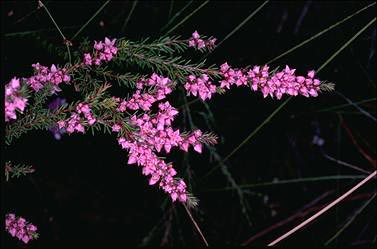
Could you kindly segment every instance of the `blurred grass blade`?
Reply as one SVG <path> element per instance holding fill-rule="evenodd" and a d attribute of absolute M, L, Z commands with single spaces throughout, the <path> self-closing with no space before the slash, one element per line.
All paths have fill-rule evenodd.
<path fill-rule="evenodd" d="M 39 8 L 37 8 L 27 14 L 23 16 L 13 23 L 16 24 L 17 24 L 25 20 L 31 16 L 39 10 L 41 9 Z"/>
<path fill-rule="evenodd" d="M 46 12 L 52 21 L 58 31 L 62 37 L 63 39 L 63 41 L 66 46 L 68 54 L 69 63 L 72 64 L 71 59 L 71 55 L 68 43 L 68 41 L 57 24 L 51 14 L 48 9 L 43 3 L 41 0 L 38 1 L 39 5 L 39 6 L 43 7 Z"/>
<path fill-rule="evenodd" d="M 77 31 L 71 39 L 73 40 L 74 39 L 83 31 L 81 30 L 84 30 L 89 23 L 99 14 L 110 1 L 111 0 L 109 0 L 105 2 L 93 15 L 81 28 Z"/>
<path fill-rule="evenodd" d="M 295 46 L 278 56 L 268 61 L 266 64 L 269 64 L 277 60 L 290 53 L 304 45 L 317 38 L 331 30 L 348 20 L 367 9 L 375 5 L 377 3 L 375 2 L 374 2 L 361 9 L 350 15 L 338 22 L 332 25 L 318 33 L 302 42 Z"/>
<path fill-rule="evenodd" d="M 169 21 L 173 10 L 174 2 L 174 0 L 171 0 L 169 10 L 168 17 L 168 19 Z"/>
<path fill-rule="evenodd" d="M 192 0 L 189 2 L 180 10 L 170 19 L 169 20 L 167 24 L 161 28 L 161 31 L 163 31 L 172 23 L 173 23 L 176 18 L 183 13 L 183 11 L 193 3 L 193 0 Z"/>
<path fill-rule="evenodd" d="M 370 172 L 360 168 L 361 167 L 358 167 L 354 165 L 350 164 L 346 162 L 344 162 L 328 155 L 324 153 L 323 152 L 323 156 L 329 160 L 337 163 L 338 164 L 345 166 L 366 174 L 369 174 Z"/>
<path fill-rule="evenodd" d="M 283 180 L 279 180 L 270 182 L 266 182 L 250 184 L 243 184 L 237 186 L 240 188 L 251 188 L 268 186 L 281 185 L 298 183 L 311 182 L 323 181 L 340 180 L 358 179 L 362 179 L 365 178 L 365 175 L 333 175 L 331 176 L 326 176 L 314 177 L 302 178 Z M 205 191 L 205 192 L 222 191 L 234 190 L 236 188 L 232 187 L 227 187 L 223 188 L 211 189 Z"/>
<path fill-rule="evenodd" d="M 248 141 L 266 124 L 285 106 L 292 97 L 291 95 L 290 97 L 286 99 L 283 103 L 270 114 L 263 122 L 246 137 L 238 146 L 234 149 L 215 167 L 210 170 L 203 178 L 203 179 L 210 175 L 213 172 L 220 167 L 222 163 L 223 163 L 227 160 L 236 152 Z"/>
<path fill-rule="evenodd" d="M 361 187 L 367 183 L 373 178 L 376 176 L 377 171 L 375 171 L 372 173 L 360 182 L 345 193 L 333 201 L 324 208 L 319 211 L 315 214 L 298 225 L 289 231 L 268 244 L 268 246 L 273 246 L 277 244 L 283 240 L 287 238 L 299 230 L 306 226 L 313 221 L 333 207 L 346 198 Z"/>
<path fill-rule="evenodd" d="M 322 64 L 322 66 L 316 71 L 318 72 L 320 71 L 329 63 L 345 48 L 351 43 L 363 32 L 376 21 L 376 17 L 370 21 L 360 30 L 349 40 L 339 49 L 326 61 Z"/>
<path fill-rule="evenodd" d="M 169 30 L 167 31 L 165 35 L 168 35 L 169 34 L 182 24 L 190 18 L 198 11 L 202 8 L 207 4 L 208 4 L 209 0 L 207 0 L 204 2 L 197 8 L 188 15 L 181 21 Z"/>
<path fill-rule="evenodd" d="M 345 100 L 351 105 L 355 107 L 357 109 L 363 114 L 371 119 L 376 122 L 377 121 L 376 118 L 366 111 L 360 107 L 355 103 L 342 94 L 338 91 L 334 91 Z"/>
<path fill-rule="evenodd" d="M 224 158 L 223 162 L 224 162 L 228 159 L 237 151 L 249 140 L 266 124 L 292 99 L 292 96 L 291 96 L 286 100 L 269 116 L 254 130 L 230 153 Z M 374 18 L 360 30 L 349 40 L 342 46 L 328 59 L 316 70 L 317 73 L 323 69 L 326 66 L 342 51 L 348 46 L 364 31 L 374 22 L 375 22 L 376 18 Z M 217 169 L 218 169 L 220 165 L 217 165 L 217 166 L 211 169 L 202 179 L 206 178 L 208 176 Z"/>
<path fill-rule="evenodd" d="M 121 29 L 121 33 L 123 33 L 124 32 L 127 25 L 131 17 L 136 6 L 138 2 L 138 0 L 135 0 L 127 17 L 125 20 L 125 21 Z"/>
<path fill-rule="evenodd" d="M 325 244 L 325 246 L 326 246 L 336 239 L 348 226 L 352 224 L 352 223 L 357 217 L 370 203 L 371 202 L 375 199 L 376 195 L 376 193 L 368 200 L 358 209 L 356 211 L 348 221 L 342 226 L 340 230 L 335 233 Z"/>
<path fill-rule="evenodd" d="M 47 28 L 49 29 L 44 29 L 32 30 L 17 32 L 8 33 L 4 34 L 4 38 L 5 37 L 22 36 L 45 32 L 54 31 L 57 29 L 55 28 Z M 61 27 L 61 30 L 70 29 L 75 29 L 81 26 L 75 25 L 73 26 Z"/>
<path fill-rule="evenodd" d="M 267 0 L 263 3 L 254 11 L 238 25 L 230 32 L 226 35 L 226 37 L 215 46 L 214 49 L 213 49 L 205 54 L 200 60 L 201 61 L 208 57 L 213 51 L 217 48 L 230 37 L 244 25 L 254 16 L 270 1 L 268 0 Z"/>
<path fill-rule="evenodd" d="M 368 103 L 374 101 L 376 101 L 377 99 L 375 96 L 374 98 L 370 98 L 368 99 L 362 100 L 355 102 L 353 102 L 353 104 L 344 104 L 340 105 L 332 106 L 325 108 L 320 109 L 318 110 L 314 110 L 314 112 L 322 112 L 331 111 L 339 109 L 346 107 L 351 106 L 354 104 L 358 104 Z"/>
<path fill-rule="evenodd" d="M 219 42 L 211 52 L 212 52 L 217 48 L 230 37 L 236 32 L 243 26 L 255 15 L 270 1 L 268 0 L 267 0 L 264 2 L 254 11 L 247 17 L 237 26 L 229 33 L 226 36 L 221 42 Z"/>

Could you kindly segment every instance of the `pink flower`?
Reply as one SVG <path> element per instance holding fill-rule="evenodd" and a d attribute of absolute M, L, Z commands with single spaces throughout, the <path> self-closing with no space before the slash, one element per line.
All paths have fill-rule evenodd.
<path fill-rule="evenodd" d="M 112 131 L 115 132 L 119 132 L 121 130 L 121 126 L 118 124 L 114 124 L 112 127 Z"/>
<path fill-rule="evenodd" d="M 54 93 L 60 91 L 60 89 L 58 86 L 61 82 L 69 83 L 70 79 L 70 76 L 65 72 L 68 71 L 64 68 L 62 69 L 58 69 L 54 64 L 52 64 L 49 70 L 48 67 L 43 66 L 38 63 L 32 65 L 35 71 L 35 74 L 29 78 L 26 79 L 27 84 L 36 92 L 43 88 L 44 86 L 45 85 L 49 83 L 53 84 L 52 93 Z"/>
<path fill-rule="evenodd" d="M 200 143 L 198 143 L 194 145 L 194 150 L 198 152 L 198 153 L 202 153 L 202 144 Z"/>
<path fill-rule="evenodd" d="M 94 48 L 99 51 L 100 50 L 104 49 L 103 48 L 103 46 L 102 41 L 101 41 L 97 43 L 97 41 L 95 41 Z"/>
<path fill-rule="evenodd" d="M 192 33 L 192 38 L 195 39 L 199 39 L 200 37 L 200 36 L 197 31 L 194 31 L 193 35 Z"/>
<path fill-rule="evenodd" d="M 207 40 L 200 39 L 200 36 L 198 32 L 196 30 L 192 35 L 191 39 L 189 39 L 188 43 L 189 47 L 195 47 L 198 49 L 206 48 L 211 49 L 215 46 L 216 38 L 211 38 Z"/>
<path fill-rule="evenodd" d="M 199 93 L 199 97 L 203 100 L 210 99 L 213 93 L 216 93 L 216 86 L 212 84 L 212 83 L 209 79 L 208 75 L 204 74 L 202 74 L 200 78 L 196 78 L 196 76 L 192 75 L 188 75 L 188 82 L 186 82 L 184 86 L 187 92 L 188 97 L 191 93 L 193 96 L 197 96 Z"/>
<path fill-rule="evenodd" d="M 19 78 L 18 80 L 15 76 L 11 81 L 10 83 L 10 87 L 13 89 L 19 89 L 20 85 L 20 83 Z"/>
<path fill-rule="evenodd" d="M 5 229 L 10 233 L 12 237 L 16 237 L 20 240 L 27 244 L 29 241 L 38 237 L 37 228 L 37 227 L 32 224 L 27 222 L 24 218 L 20 217 L 17 217 L 13 214 L 6 214 L 5 219 Z"/>
<path fill-rule="evenodd" d="M 96 118 L 94 118 L 91 110 L 89 104 L 79 103 L 76 107 L 76 109 L 77 113 L 73 112 L 72 112 L 70 117 L 66 120 L 61 120 L 57 122 L 58 125 L 60 129 L 65 128 L 66 128 L 67 133 L 72 133 L 76 131 L 78 132 L 85 133 L 84 121 L 88 121 L 87 122 L 89 126 L 93 125 L 96 121 Z"/>
<path fill-rule="evenodd" d="M 196 41 L 192 39 L 190 39 L 189 42 L 189 47 L 195 47 L 196 45 Z"/>
<path fill-rule="evenodd" d="M 116 55 L 118 50 L 116 46 L 115 45 L 116 39 L 110 40 L 109 38 L 105 37 L 105 41 L 104 42 L 100 41 L 100 42 L 95 41 L 94 48 L 96 51 L 92 57 L 89 53 L 84 54 L 84 64 L 87 65 L 92 65 L 92 64 L 96 65 L 100 65 L 102 61 L 110 61 Z"/>
<path fill-rule="evenodd" d="M 9 82 L 9 83 L 5 85 L 5 98 L 4 96 L 5 104 L 4 103 L 5 111 L 4 109 L 5 117 L 5 121 L 7 122 L 13 119 L 17 119 L 16 111 L 20 112 L 21 113 L 23 112 L 26 106 L 28 100 L 22 96 L 25 94 L 21 91 L 21 87 L 20 80 L 15 77 Z"/>
<path fill-rule="evenodd" d="M 91 55 L 89 53 L 85 53 L 84 56 L 84 64 L 87 65 L 92 65 L 93 62 L 92 59 Z"/>
<path fill-rule="evenodd" d="M 206 45 L 204 41 L 205 40 L 199 39 L 195 42 L 197 43 L 197 48 L 200 49 L 206 47 Z"/>

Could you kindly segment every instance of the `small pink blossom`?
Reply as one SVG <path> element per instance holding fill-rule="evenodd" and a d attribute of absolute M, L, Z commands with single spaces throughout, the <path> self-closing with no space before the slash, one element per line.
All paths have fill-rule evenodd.
<path fill-rule="evenodd" d="M 50 68 L 49 70 L 48 67 L 43 66 L 38 63 L 34 64 L 32 64 L 33 69 L 34 67 L 35 74 L 29 78 L 25 79 L 27 83 L 33 90 L 37 92 L 41 89 L 47 84 L 50 83 L 53 85 L 52 92 L 53 93 L 61 91 L 59 87 L 60 84 L 64 82 L 65 83 L 69 83 L 70 81 L 70 77 L 67 73 L 67 69 L 64 68 L 62 69 L 57 68 L 53 63 Z"/>
<path fill-rule="evenodd" d="M 216 93 L 216 87 L 209 79 L 208 75 L 202 73 L 201 77 L 197 77 L 193 75 L 189 75 L 188 77 L 188 81 L 186 82 L 184 86 L 187 92 L 188 97 L 191 93 L 194 96 L 200 95 L 199 96 L 202 100 L 211 99 L 212 94 Z"/>
<path fill-rule="evenodd" d="M 214 38 L 211 38 L 207 40 L 200 39 L 200 36 L 198 32 L 196 30 L 192 35 L 191 39 L 189 39 L 188 43 L 189 47 L 194 47 L 198 49 L 206 48 L 210 49 L 214 48 L 216 40 L 218 39 Z"/>
<path fill-rule="evenodd" d="M 17 119 L 17 116 L 16 111 L 20 112 L 21 113 L 23 112 L 27 104 L 27 98 L 23 97 L 23 93 L 21 91 L 21 87 L 20 80 L 15 77 L 9 82 L 9 83 L 5 85 L 5 102 L 4 106 L 5 120 L 7 122 L 13 119 L 13 120 Z"/>
<path fill-rule="evenodd" d="M 68 134 L 72 133 L 76 131 L 78 132 L 85 133 L 85 121 L 87 122 L 89 126 L 93 125 L 97 120 L 96 119 L 93 115 L 91 109 L 89 105 L 85 103 L 79 103 L 76 107 L 76 112 L 72 112 L 70 117 L 66 120 L 61 120 L 57 122 L 58 125 L 60 129 L 65 128 Z"/>
<path fill-rule="evenodd" d="M 92 55 L 88 54 L 89 53 L 84 54 L 84 62 L 82 62 L 86 65 L 92 65 L 92 64 L 96 65 L 100 65 L 102 61 L 111 61 L 114 56 L 116 55 L 118 50 L 115 44 L 116 40 L 117 39 L 110 40 L 109 38 L 105 37 L 105 41 L 104 42 L 100 41 L 100 42 L 95 41 L 94 47 L 95 51 L 96 52 Z"/>
<path fill-rule="evenodd" d="M 138 90 L 133 94 L 131 98 L 127 100 L 123 100 L 119 105 L 117 109 L 118 111 L 123 112 L 128 109 L 133 111 L 141 109 L 145 111 L 149 111 L 154 102 L 167 98 L 165 97 L 172 92 L 172 84 L 171 79 L 160 76 L 156 74 L 152 74 L 149 79 L 140 79 L 136 84 Z M 152 91 L 143 93 L 140 91 L 145 87 L 151 87 L 155 88 Z"/>
<path fill-rule="evenodd" d="M 84 64 L 87 65 L 92 65 L 93 63 L 93 61 L 91 55 L 89 53 L 85 53 L 84 56 Z"/>
<path fill-rule="evenodd" d="M 121 126 L 118 124 L 114 124 L 112 127 L 112 131 L 115 132 L 119 132 L 121 130 Z"/>

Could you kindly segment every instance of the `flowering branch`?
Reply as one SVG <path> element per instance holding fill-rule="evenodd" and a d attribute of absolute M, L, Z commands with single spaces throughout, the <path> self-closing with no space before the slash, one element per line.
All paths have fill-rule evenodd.
<path fill-rule="evenodd" d="M 6 181 L 8 181 L 10 176 L 12 178 L 16 177 L 18 178 L 22 175 L 26 176 L 24 175 L 31 173 L 32 173 L 36 170 L 32 166 L 20 164 L 12 164 L 11 161 L 9 161 L 5 163 L 5 175 Z"/>
<path fill-rule="evenodd" d="M 12 237 L 16 237 L 20 240 L 26 244 L 31 240 L 36 239 L 40 236 L 39 235 L 36 231 L 37 231 L 37 227 L 30 223 L 25 220 L 24 218 L 20 217 L 16 217 L 15 214 L 10 213 L 5 215 L 5 229 L 10 233 Z"/>
<path fill-rule="evenodd" d="M 35 74 L 28 78 L 13 78 L 5 87 L 5 120 L 7 124 L 5 131 L 6 144 L 10 145 L 13 140 L 30 130 L 37 129 L 56 129 L 66 131 L 69 135 L 73 133 L 85 133 L 90 129 L 93 135 L 97 130 L 116 135 L 117 142 L 128 154 L 128 164 L 135 164 L 141 168 L 143 174 L 149 177 L 149 185 L 157 185 L 170 196 L 173 202 L 178 201 L 190 207 L 196 206 L 199 202 L 187 189 L 185 181 L 179 177 L 172 163 L 159 156 L 161 153 L 168 154 L 175 148 L 188 152 L 191 146 L 197 153 L 202 153 L 203 145 L 212 145 L 217 143 L 217 135 L 196 129 L 191 131 L 183 131 L 173 126 L 174 120 L 180 112 L 165 99 L 178 87 L 185 89 L 188 95 L 196 96 L 203 100 L 211 99 L 213 94 L 223 94 L 233 86 L 247 86 L 253 91 L 259 91 L 266 97 L 281 99 L 284 95 L 312 97 L 317 97 L 319 92 L 333 90 L 333 84 L 326 84 L 315 78 L 315 71 L 310 71 L 304 76 L 296 75 L 295 70 L 287 66 L 281 71 L 270 71 L 268 65 L 239 68 L 233 68 L 224 62 L 219 69 L 214 66 L 205 66 L 205 61 L 195 63 L 174 54 L 183 52 L 191 47 L 202 52 L 214 49 L 216 38 L 200 36 L 195 30 L 190 39 L 182 40 L 177 37 L 165 37 L 148 44 L 147 39 L 140 42 L 133 42 L 122 39 L 118 40 L 106 38 L 99 42 L 95 41 L 92 50 L 83 45 L 83 56 L 77 53 L 76 63 L 60 67 L 53 64 L 50 68 L 37 63 L 32 65 Z M 60 94 L 68 86 L 72 86 L 81 98 L 70 103 L 61 103 L 54 107 L 44 107 L 45 102 L 52 96 Z M 109 91 L 113 80 L 130 88 L 128 96 L 123 98 L 111 95 Z M 109 61 L 115 67 L 122 68 L 126 65 L 138 66 L 144 74 L 134 73 L 129 71 L 119 74 L 107 69 Z"/>

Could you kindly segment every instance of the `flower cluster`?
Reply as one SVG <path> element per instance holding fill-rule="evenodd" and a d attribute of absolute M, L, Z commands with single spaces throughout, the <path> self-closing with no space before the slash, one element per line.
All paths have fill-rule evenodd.
<path fill-rule="evenodd" d="M 5 225 L 5 229 L 10 233 L 12 237 L 17 237 L 17 238 L 27 244 L 30 240 L 38 238 L 37 227 L 32 224 L 27 222 L 24 218 L 20 217 L 16 217 L 15 214 L 6 214 Z"/>
<path fill-rule="evenodd" d="M 258 66 L 255 66 L 251 69 L 233 69 L 226 62 L 220 66 L 219 72 L 223 79 L 219 81 L 220 85 L 218 90 L 216 85 L 212 83 L 207 74 L 202 74 L 199 78 L 194 75 L 189 75 L 187 81 L 184 86 L 187 92 L 187 95 L 199 96 L 202 100 L 211 99 L 212 94 L 230 89 L 231 85 L 240 86 L 245 86 L 249 85 L 253 91 L 261 91 L 264 97 L 270 96 L 279 99 L 285 94 L 293 96 L 302 95 L 306 97 L 317 97 L 320 90 L 320 80 L 314 78 L 315 73 L 314 70 L 308 72 L 306 77 L 295 75 L 295 69 L 291 69 L 287 65 L 284 70 L 272 73 L 269 70 L 269 66 L 266 65 L 262 67 Z"/>
<path fill-rule="evenodd" d="M 137 82 L 136 85 L 137 90 L 136 91 L 129 100 L 123 100 L 118 107 L 118 111 L 123 112 L 127 109 L 132 110 L 136 110 L 141 109 L 145 111 L 149 111 L 153 103 L 159 100 L 163 99 L 172 92 L 172 87 L 173 85 L 170 79 L 158 75 L 154 73 L 149 79 L 142 79 Z M 149 92 L 142 93 L 142 89 L 145 87 L 153 87 L 154 89 Z"/>
<path fill-rule="evenodd" d="M 115 45 L 116 39 L 110 40 L 110 39 L 106 37 L 104 42 L 100 41 L 100 42 L 95 41 L 94 48 L 96 52 L 95 52 L 93 56 L 89 53 L 85 53 L 84 55 L 84 59 L 83 63 L 86 65 L 100 65 L 102 60 L 103 61 L 110 61 L 117 53 L 117 48 Z"/>
<path fill-rule="evenodd" d="M 214 38 L 211 38 L 207 40 L 200 39 L 200 36 L 196 30 L 192 35 L 192 36 L 188 43 L 189 45 L 189 47 L 194 47 L 198 49 L 206 48 L 210 49 L 214 48 L 216 40 L 218 39 Z"/>
<path fill-rule="evenodd" d="M 172 164 L 167 164 L 162 160 L 158 158 L 151 148 L 146 145 L 136 141 L 131 142 L 127 140 L 123 137 L 118 138 L 118 143 L 125 149 L 129 150 L 129 157 L 128 164 L 132 164 L 137 163 L 138 165 L 143 167 L 142 172 L 145 175 L 151 175 L 149 182 L 150 185 L 153 185 L 160 181 L 159 185 L 165 192 L 169 193 L 173 201 L 176 201 L 177 199 L 182 202 L 186 202 L 187 196 L 186 185 L 183 180 L 174 178 L 176 172 L 172 166 Z"/>
<path fill-rule="evenodd" d="M 230 67 L 227 63 L 225 63 L 220 66 L 220 71 L 224 79 L 220 81 L 220 87 L 224 89 L 226 88 L 229 89 L 231 85 L 235 84 L 236 86 L 247 85 L 247 78 L 242 71 L 243 70 L 235 70 L 231 68 Z M 267 73 L 267 75 L 266 78 L 268 75 Z"/>
<path fill-rule="evenodd" d="M 34 75 L 28 78 L 23 78 L 27 85 L 36 92 L 37 92 L 50 82 L 52 86 L 51 95 L 62 90 L 58 87 L 62 83 L 68 83 L 71 81 L 71 77 L 68 73 L 69 70 L 85 65 L 93 65 L 91 64 L 99 65 L 103 61 L 110 61 L 117 53 L 117 48 L 115 44 L 116 39 L 111 40 L 105 37 L 105 41 L 95 42 L 94 48 L 96 51 L 93 60 L 91 54 L 84 54 L 84 62 L 73 66 L 71 69 L 65 68 L 58 69 L 53 63 L 50 68 L 49 68 L 38 63 L 32 64 L 34 71 Z M 20 89 L 22 89 L 20 79 L 14 78 L 5 86 L 5 121 L 9 121 L 11 119 L 17 119 L 16 110 L 22 112 L 24 109 L 28 99 L 21 97 Z M 81 126 L 77 124 L 76 128 L 81 131 L 83 130 Z M 56 135 L 60 138 L 59 134 L 55 132 Z M 93 122 L 90 118 L 88 122 Z"/>
<path fill-rule="evenodd" d="M 16 110 L 23 112 L 25 107 L 27 103 L 27 98 L 23 97 L 21 91 L 20 92 L 21 89 L 20 80 L 15 77 L 9 83 L 5 85 L 5 121 L 7 122 L 12 119 L 17 119 Z"/>
<path fill-rule="evenodd" d="M 247 71 L 243 70 L 232 69 L 227 63 L 221 65 L 220 71 L 224 79 L 220 81 L 220 87 L 225 90 L 225 88 L 229 89 L 231 85 L 241 86 L 249 84 L 252 90 L 256 91 L 260 90 L 263 94 L 264 97 L 270 96 L 279 99 L 285 94 L 293 96 L 302 95 L 306 97 L 317 97 L 320 90 L 320 80 L 314 78 L 315 73 L 314 70 L 308 72 L 306 77 L 295 75 L 295 69 L 291 69 L 287 65 L 284 70 L 273 73 L 269 73 L 269 67 L 266 65 L 261 68 L 260 66 L 255 66 Z"/>
<path fill-rule="evenodd" d="M 35 74 L 29 78 L 26 79 L 27 84 L 36 92 L 43 88 L 45 84 L 50 83 L 54 84 L 53 85 L 52 93 L 58 92 L 62 90 L 57 86 L 62 82 L 67 83 L 71 82 L 70 81 L 70 77 L 68 73 L 67 75 L 67 70 L 66 68 L 58 69 L 53 63 L 50 68 L 49 70 L 48 67 L 40 65 L 39 63 L 35 63 L 37 64 L 32 64 L 33 69 L 34 67 Z"/>
<path fill-rule="evenodd" d="M 95 119 L 88 104 L 79 103 L 76 107 L 76 112 L 72 112 L 70 117 L 69 119 L 64 121 L 65 120 L 58 121 L 58 125 L 59 129 L 65 128 L 68 134 L 75 132 L 74 131 L 85 133 L 85 125 L 87 124 L 91 126 L 92 125 L 96 122 L 96 117 Z M 82 118 L 80 114 L 83 114 L 84 118 Z"/>
<path fill-rule="evenodd" d="M 143 175 L 150 175 L 149 185 L 152 185 L 158 182 L 160 187 L 171 196 L 173 201 L 178 200 L 182 202 L 186 202 L 188 195 L 184 181 L 178 178 L 174 178 L 177 172 L 173 168 L 172 164 L 166 162 L 158 157 L 156 153 L 161 152 L 163 148 L 166 153 L 170 153 L 173 147 L 178 147 L 187 152 L 190 145 L 193 146 L 194 150 L 200 153 L 202 152 L 202 143 L 211 140 L 216 142 L 214 138 L 202 133 L 199 129 L 187 134 L 182 134 L 179 129 L 172 129 L 172 123 L 178 111 L 167 101 L 158 104 L 158 110 L 156 114 L 146 113 L 139 116 L 133 114 L 129 120 L 129 124 L 135 128 L 135 130 L 119 137 L 118 142 L 123 148 L 129 151 L 129 157 L 128 164 L 136 164 L 143 167 Z M 152 104 L 163 99 L 172 92 L 172 83 L 170 79 L 154 74 L 150 78 L 139 80 L 136 85 L 136 93 L 131 96 L 130 100 L 123 100 L 116 109 L 120 112 L 128 110 L 139 110 L 150 111 Z M 119 123 L 112 124 L 112 131 L 119 132 L 122 127 Z M 116 102 L 121 101 L 115 97 Z M 145 91 L 145 88 L 149 88 L 149 91 Z M 145 92 L 141 93 L 144 89 Z"/>
<path fill-rule="evenodd" d="M 188 94 L 188 97 L 191 93 L 194 96 L 200 95 L 199 96 L 202 100 L 211 99 L 212 94 L 217 92 L 216 91 L 216 87 L 209 79 L 208 75 L 204 74 L 203 74 L 199 77 L 197 77 L 193 75 L 189 75 L 188 78 L 188 82 L 186 82 L 184 86 Z"/>
<path fill-rule="evenodd" d="M 178 112 L 174 107 L 173 108 L 167 100 L 165 103 L 160 103 L 158 106 L 159 109 L 156 115 L 151 116 L 147 114 L 144 114 L 139 118 L 134 115 L 130 118 L 130 123 L 138 128 L 138 132 L 134 134 L 138 141 L 142 142 L 152 148 L 159 152 L 164 148 L 166 153 L 170 153 L 171 149 L 178 146 L 187 153 L 189 145 L 192 145 L 197 152 L 201 153 L 202 145 L 199 141 L 203 133 L 198 129 L 189 135 L 181 135 L 179 129 L 174 130 L 171 126 L 174 119 Z"/>

